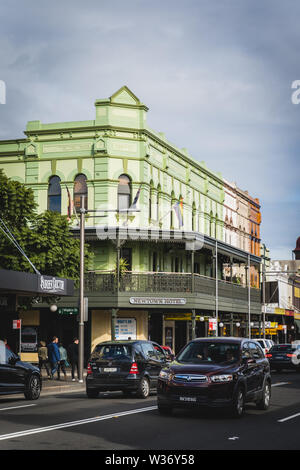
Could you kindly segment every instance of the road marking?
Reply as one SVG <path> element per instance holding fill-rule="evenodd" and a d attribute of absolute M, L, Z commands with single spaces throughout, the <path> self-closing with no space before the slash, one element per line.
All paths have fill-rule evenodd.
<path fill-rule="evenodd" d="M 12 410 L 15 409 L 28 407 L 37 406 L 36 404 L 30 404 L 26 405 L 19 406 L 4 408 L 0 409 L 0 411 Z"/>
<path fill-rule="evenodd" d="M 278 383 L 272 384 L 272 387 L 280 386 L 284 385 L 291 384 L 291 382 L 280 382 Z"/>
<path fill-rule="evenodd" d="M 236 436 L 234 436 L 227 439 L 230 440 L 237 440 L 240 438 Z"/>
<path fill-rule="evenodd" d="M 300 413 L 299 413 L 292 415 L 288 417 L 278 420 L 278 422 L 284 422 L 295 418 L 299 416 L 300 416 Z"/>
<path fill-rule="evenodd" d="M 58 430 L 70 427 L 79 426 L 84 424 L 88 424 L 110 419 L 116 417 L 115 413 L 107 415 L 75 421 L 39 428 L 36 428 L 19 432 L 2 435 L 0 435 L 0 440 L 5 440 L 37 434 L 51 431 Z M 126 416 L 139 413 L 155 410 L 157 409 L 157 406 L 151 406 L 149 407 L 132 410 L 118 413 L 118 417 Z"/>

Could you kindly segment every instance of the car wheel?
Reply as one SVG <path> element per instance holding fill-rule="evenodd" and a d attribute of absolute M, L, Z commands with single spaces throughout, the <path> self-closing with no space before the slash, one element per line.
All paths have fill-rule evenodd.
<path fill-rule="evenodd" d="M 266 410 L 269 408 L 271 395 L 271 385 L 269 381 L 265 383 L 262 395 L 261 400 L 256 403 L 257 408 L 262 410 Z"/>
<path fill-rule="evenodd" d="M 149 382 L 147 378 L 143 377 L 140 382 L 139 388 L 138 391 L 138 395 L 139 397 L 144 399 L 148 397 L 150 393 L 150 386 Z"/>
<path fill-rule="evenodd" d="M 99 391 L 95 390 L 91 390 L 87 389 L 86 392 L 88 398 L 97 398 L 99 395 Z"/>
<path fill-rule="evenodd" d="M 231 410 L 231 415 L 236 418 L 239 418 L 243 416 L 245 409 L 245 394 L 244 390 L 240 385 L 237 390 L 233 399 L 233 402 Z"/>
<path fill-rule="evenodd" d="M 40 379 L 37 375 L 32 375 L 29 379 L 24 394 L 26 399 L 29 400 L 35 400 L 39 398 L 41 390 L 41 386 Z"/>
<path fill-rule="evenodd" d="M 162 415 L 168 416 L 172 414 L 172 410 L 173 411 L 171 406 L 166 405 L 162 405 L 158 403 L 158 405 L 157 405 L 159 413 Z"/>

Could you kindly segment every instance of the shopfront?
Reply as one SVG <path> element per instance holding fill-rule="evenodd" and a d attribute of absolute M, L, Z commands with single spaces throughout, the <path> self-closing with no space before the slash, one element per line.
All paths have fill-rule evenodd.
<path fill-rule="evenodd" d="M 8 343 L 12 350 L 21 354 L 22 360 L 32 362 L 38 362 L 37 352 L 38 346 L 40 340 L 49 340 L 54 334 L 58 335 L 56 330 L 51 328 L 51 324 L 56 313 L 50 310 L 50 305 L 53 298 L 53 306 L 57 300 L 74 294 L 74 284 L 72 280 L 50 276 L 5 270 L 0 270 L 0 338 L 6 338 Z M 49 303 L 47 310 L 47 317 L 46 322 L 43 310 L 33 308 L 37 301 L 46 298 Z"/>

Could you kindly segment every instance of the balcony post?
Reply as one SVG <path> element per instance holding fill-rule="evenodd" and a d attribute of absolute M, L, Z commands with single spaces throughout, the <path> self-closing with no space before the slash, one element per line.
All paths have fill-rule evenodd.
<path fill-rule="evenodd" d="M 196 338 L 196 312 L 194 308 L 192 311 L 192 318 L 191 316 L 192 324 L 192 340 Z"/>
<path fill-rule="evenodd" d="M 191 272 L 192 276 L 191 291 L 193 293 L 195 289 L 194 272 L 194 250 L 192 250 L 191 253 Z"/>

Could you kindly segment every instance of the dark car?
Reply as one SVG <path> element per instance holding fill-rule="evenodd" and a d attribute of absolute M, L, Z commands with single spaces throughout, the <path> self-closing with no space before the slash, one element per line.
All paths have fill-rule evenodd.
<path fill-rule="evenodd" d="M 174 361 L 168 364 L 160 373 L 157 391 L 158 409 L 161 414 L 170 414 L 175 407 L 221 407 L 229 409 L 234 417 L 239 417 L 243 415 L 246 402 L 255 402 L 258 408 L 265 410 L 269 407 L 271 392 L 271 383 L 270 366 L 260 346 L 253 341 L 245 338 L 230 338 L 199 338 L 188 343 L 176 357 Z"/>
<path fill-rule="evenodd" d="M 283 369 L 292 369 L 300 372 L 300 345 L 284 344 L 279 344 L 273 346 L 266 355 L 269 361 L 271 370 L 275 369 L 275 370 L 279 372 Z"/>
<path fill-rule="evenodd" d="M 26 399 L 31 400 L 35 400 L 39 398 L 42 386 L 42 382 L 39 368 L 36 367 L 29 363 L 20 361 L 19 357 L 6 347 L 2 341 L 0 341 L 0 394 L 3 395 L 20 393 L 24 393 Z"/>
<path fill-rule="evenodd" d="M 130 341 L 109 341 L 98 344 L 90 357 L 87 369 L 86 386 L 86 392 L 88 397 L 93 398 L 97 397 L 101 391 L 123 391 L 126 396 L 134 392 L 141 398 L 148 398 L 151 388 L 156 388 L 158 378 L 161 368 L 165 366 L 168 359 L 159 345 L 150 341 L 136 340 Z"/>

